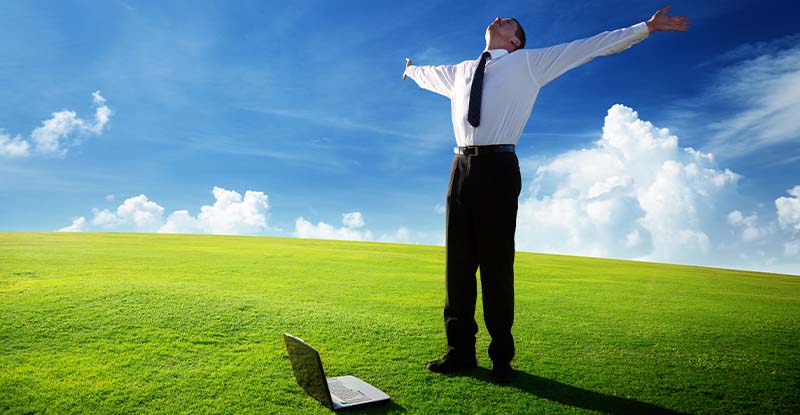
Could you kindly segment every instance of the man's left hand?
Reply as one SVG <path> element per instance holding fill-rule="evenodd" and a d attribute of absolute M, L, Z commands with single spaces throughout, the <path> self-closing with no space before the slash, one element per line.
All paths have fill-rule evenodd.
<path fill-rule="evenodd" d="M 667 16 L 666 14 L 671 10 L 672 6 L 668 6 L 656 12 L 646 23 L 650 33 L 657 31 L 687 31 L 691 22 L 682 20 L 689 17 L 687 16 Z"/>

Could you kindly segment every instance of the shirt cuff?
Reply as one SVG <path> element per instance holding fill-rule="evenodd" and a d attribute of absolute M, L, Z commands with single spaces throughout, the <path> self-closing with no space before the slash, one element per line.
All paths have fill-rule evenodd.
<path fill-rule="evenodd" d="M 637 37 L 643 39 L 649 36 L 650 32 L 646 22 L 644 21 L 639 23 L 632 26 L 632 28 L 636 31 Z"/>

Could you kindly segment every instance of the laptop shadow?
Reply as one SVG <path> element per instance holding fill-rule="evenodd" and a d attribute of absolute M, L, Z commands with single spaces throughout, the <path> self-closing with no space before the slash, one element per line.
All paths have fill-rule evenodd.
<path fill-rule="evenodd" d="M 565 405 L 613 415 L 644 414 L 685 415 L 686 414 L 652 404 L 605 394 L 573 386 L 520 371 L 514 370 L 515 377 L 512 382 L 503 386 L 516 388 L 523 392 Z M 452 376 L 467 376 L 491 383 L 490 370 L 485 368 L 479 367 Z"/>

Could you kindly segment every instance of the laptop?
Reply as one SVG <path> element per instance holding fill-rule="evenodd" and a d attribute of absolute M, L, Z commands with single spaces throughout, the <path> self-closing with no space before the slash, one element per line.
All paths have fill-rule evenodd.
<path fill-rule="evenodd" d="M 345 376 L 326 378 L 319 353 L 311 346 L 299 338 L 284 332 L 284 340 L 295 377 L 299 386 L 325 406 L 334 411 L 341 409 L 349 408 L 389 401 L 390 397 L 379 389 L 353 376 Z"/>

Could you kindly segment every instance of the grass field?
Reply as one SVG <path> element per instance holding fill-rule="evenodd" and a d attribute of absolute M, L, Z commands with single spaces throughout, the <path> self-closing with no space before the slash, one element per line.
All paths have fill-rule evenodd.
<path fill-rule="evenodd" d="M 444 248 L 437 247 L 274 238 L 131 234 L 0 233 L 0 414 L 237 413 L 325 414 L 330 412 L 299 389 L 294 380 L 280 335 L 287 330 L 320 349 L 329 376 L 356 375 L 392 395 L 392 404 L 363 411 L 367 413 L 496 414 L 571 413 L 647 414 L 652 413 L 800 413 L 800 277 L 682 266 L 520 253 L 516 263 L 516 383 L 504 387 L 488 381 L 487 335 L 479 311 L 479 368 L 456 377 L 428 373 L 423 362 L 439 357 L 445 348 L 442 324 Z"/>

